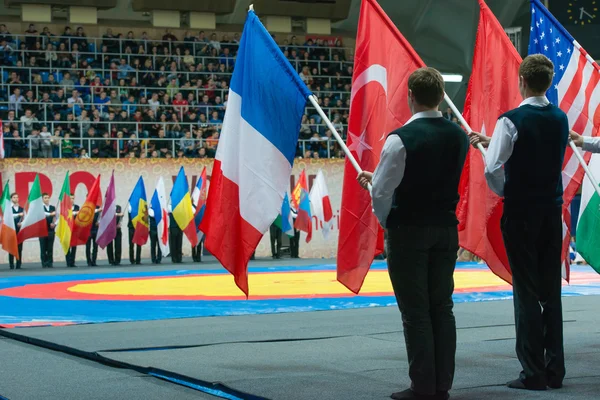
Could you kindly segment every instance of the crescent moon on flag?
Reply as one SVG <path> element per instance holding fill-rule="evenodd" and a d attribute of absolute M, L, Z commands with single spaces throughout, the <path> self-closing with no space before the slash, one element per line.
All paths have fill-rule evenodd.
<path fill-rule="evenodd" d="M 375 81 L 379 83 L 384 90 L 386 98 L 386 105 L 387 103 L 387 72 L 386 68 L 381 65 L 377 64 L 373 64 L 363 71 L 355 80 L 352 85 L 351 91 L 350 108 L 356 94 L 362 87 L 371 82 Z M 380 140 L 380 141 L 384 139 L 386 135 L 386 132 L 384 132 Z"/>

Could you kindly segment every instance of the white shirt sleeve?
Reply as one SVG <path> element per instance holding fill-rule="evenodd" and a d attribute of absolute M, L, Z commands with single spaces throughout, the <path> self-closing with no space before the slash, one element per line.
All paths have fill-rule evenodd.
<path fill-rule="evenodd" d="M 148 212 L 149 217 L 154 217 L 154 211 L 151 207 L 150 209 L 149 207 Z"/>
<path fill-rule="evenodd" d="M 582 149 L 589 152 L 596 153 L 600 153 L 600 138 L 583 137 L 583 144 Z"/>
<path fill-rule="evenodd" d="M 518 133 L 516 127 L 508 118 L 502 117 L 497 122 L 486 156 L 486 161 L 485 176 L 490 189 L 500 196 L 504 197 L 504 192 L 505 176 L 503 166 L 509 159 L 512 154 L 514 148 L 514 144 L 518 137 Z"/>
<path fill-rule="evenodd" d="M 406 149 L 400 137 L 394 134 L 389 136 L 386 141 L 382 150 L 380 161 L 373 175 L 372 188 L 372 197 L 373 211 L 383 228 L 384 227 L 392 206 L 394 193 L 396 189 L 400 184 L 403 178 L 406 164 Z"/>

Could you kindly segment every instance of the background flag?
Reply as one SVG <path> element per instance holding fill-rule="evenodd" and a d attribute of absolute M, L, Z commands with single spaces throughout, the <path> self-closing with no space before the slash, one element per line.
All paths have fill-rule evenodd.
<path fill-rule="evenodd" d="M 37 173 L 28 197 L 27 210 L 21 226 L 21 228 L 17 235 L 19 244 L 30 238 L 43 237 L 48 236 L 48 229 L 46 219 L 39 178 Z"/>
<path fill-rule="evenodd" d="M 197 228 L 194 223 L 194 213 L 188 184 L 183 166 L 180 169 L 172 190 L 171 193 L 171 204 L 173 216 L 177 224 L 186 236 L 194 248 L 198 243 Z"/>
<path fill-rule="evenodd" d="M 105 196 L 104 207 L 100 219 L 96 242 L 102 249 L 106 248 L 116 237 L 117 232 L 116 217 L 116 199 L 114 179 L 114 170 Z"/>
<path fill-rule="evenodd" d="M 308 186 L 305 169 L 303 170 L 300 176 L 299 185 L 301 182 L 300 191 L 299 204 L 297 209 L 298 214 L 294 226 L 297 230 L 302 231 L 307 233 L 306 242 L 308 243 L 312 238 L 312 222 L 311 207 Z"/>
<path fill-rule="evenodd" d="M 537 0 L 531 0 L 532 14 L 530 31 L 529 54 L 542 53 L 553 61 L 555 69 L 555 73 L 552 85 L 546 94 L 550 102 L 558 106 L 567 114 L 570 127 L 576 132 L 585 136 L 598 136 L 600 128 L 600 68 L 579 44 L 542 4 Z M 563 166 L 563 186 L 564 190 L 563 201 L 563 277 L 569 280 L 569 253 L 571 216 L 569 210 L 571 202 L 579 189 L 583 179 L 584 171 L 569 145 L 566 150 Z M 584 153 L 584 158 L 588 163 L 592 154 Z"/>
<path fill-rule="evenodd" d="M 248 296 L 247 264 L 261 239 L 280 212 L 284 194 L 288 185 L 297 145 L 301 119 L 310 92 L 253 11 L 249 11 L 244 28 L 230 87 L 228 104 L 212 173 L 210 195 L 201 228 L 205 235 L 205 246 L 234 277 L 238 287 Z"/>
<path fill-rule="evenodd" d="M 160 248 L 163 255 L 169 255 L 168 233 L 169 234 L 168 228 L 169 220 L 167 206 L 167 201 L 163 178 L 161 176 L 157 183 L 157 185 L 151 200 L 151 207 L 154 212 L 154 216 L 157 226 L 157 232 Z"/>
<path fill-rule="evenodd" d="M 81 207 L 74 221 L 73 226 L 71 240 L 71 246 L 76 246 L 86 244 L 88 238 L 89 238 L 96 211 L 96 207 L 102 204 L 100 188 L 100 175 L 98 175 L 88 194 L 84 204 Z"/>
<path fill-rule="evenodd" d="M 381 150 L 388 134 L 403 125 L 411 116 L 407 101 L 408 94 L 407 83 L 409 75 L 416 69 L 424 66 L 423 62 L 381 8 L 375 0 L 363 0 L 358 24 L 350 105 L 350 112 L 347 144 L 362 169 L 373 172 L 379 162 Z M 350 162 L 346 160 L 345 166 L 340 219 L 340 231 L 337 256 L 337 275 L 338 281 L 355 293 L 359 292 L 365 277 L 375 256 L 383 252 L 383 231 L 373 213 L 370 194 L 359 186 L 356 180 L 357 174 Z"/>
<path fill-rule="evenodd" d="M 5 157 L 4 137 L 3 124 L 1 118 L 0 121 L 0 159 L 4 159 Z"/>
<path fill-rule="evenodd" d="M 323 172 L 319 170 L 311 188 L 309 197 L 313 213 L 312 215 L 317 217 L 317 221 L 322 222 L 322 232 L 325 239 L 327 239 L 333 223 L 333 216 L 332 209 L 328 193 L 328 190 Z"/>
<path fill-rule="evenodd" d="M 194 224 L 197 230 L 198 238 L 199 242 L 202 238 L 203 234 L 199 228 L 205 212 L 207 196 L 208 192 L 208 184 L 206 170 L 205 166 L 199 178 L 192 193 L 192 203 L 195 207 Z"/>
<path fill-rule="evenodd" d="M 299 177 L 299 179 L 294 188 L 291 194 L 291 204 L 293 208 L 297 210 L 299 206 L 301 196 L 302 188 L 308 188 L 308 184 L 306 174 L 304 169 Z"/>
<path fill-rule="evenodd" d="M 480 14 L 474 53 L 471 76 L 469 80 L 463 115 L 468 124 L 475 130 L 491 136 L 494 131 L 498 117 L 504 113 L 519 106 L 522 99 L 517 84 L 519 78 L 518 74 L 521 58 L 499 22 L 483 0 L 480 0 Z M 460 200 L 457 209 L 457 216 L 459 220 L 459 244 L 463 248 L 483 259 L 494 273 L 508 283 L 512 282 L 511 272 L 500 228 L 500 220 L 503 213 L 503 201 L 488 186 L 484 175 L 485 163 L 481 154 L 477 149 L 470 147 L 459 185 Z"/>
<path fill-rule="evenodd" d="M 590 181 L 586 179 L 583 184 L 580 211 L 576 234 L 576 245 L 577 251 L 596 272 L 600 273 L 600 198 L 594 188 Z M 600 155 L 593 155 L 589 164 L 589 168 L 595 177 L 600 177 Z"/>
<path fill-rule="evenodd" d="M 18 242 L 12 206 L 10 198 L 10 193 L 9 182 L 6 182 L 0 202 L 0 206 L 2 210 L 2 222 L 0 226 L 0 243 L 3 249 L 4 250 L 18 259 L 19 258 L 18 251 Z"/>
<path fill-rule="evenodd" d="M 142 246 L 146 243 L 149 237 L 149 226 L 148 209 L 144 181 L 141 175 L 129 199 L 129 211 L 131 220 L 135 231 L 132 239 L 132 243 Z"/>
<path fill-rule="evenodd" d="M 58 222 L 56 228 L 56 236 L 58 239 L 65 255 L 68 253 L 71 245 L 72 232 L 74 219 L 73 218 L 72 204 L 71 200 L 70 179 L 69 172 L 67 171 L 59 197 L 58 205 L 56 208 L 58 211 Z"/>
<path fill-rule="evenodd" d="M 293 219 L 290 208 L 290 204 L 287 192 L 282 203 L 282 209 L 280 214 L 276 219 L 274 223 L 283 231 L 283 233 L 290 237 L 294 237 Z"/>

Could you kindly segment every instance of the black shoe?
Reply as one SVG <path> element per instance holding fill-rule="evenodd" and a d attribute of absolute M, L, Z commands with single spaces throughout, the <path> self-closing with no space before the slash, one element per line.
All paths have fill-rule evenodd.
<path fill-rule="evenodd" d="M 21 266 L 17 266 L 16 269 L 21 269 Z"/>
<path fill-rule="evenodd" d="M 10 270 L 16 269 L 15 268 L 12 264 L 10 267 Z"/>
<path fill-rule="evenodd" d="M 137 261 L 136 264 L 137 265 L 141 265 L 141 261 Z"/>
<path fill-rule="evenodd" d="M 399 392 L 393 393 L 390 397 L 395 400 L 446 400 L 450 398 L 448 392 L 439 392 L 434 395 L 426 395 L 420 394 L 416 392 L 411 389 L 409 389 Z"/>
<path fill-rule="evenodd" d="M 544 384 L 538 384 L 534 385 L 530 383 L 526 384 L 523 380 L 519 379 L 515 379 L 515 380 L 508 382 L 507 385 L 509 388 L 516 389 L 526 390 L 539 391 L 547 390 L 545 382 Z"/>
<path fill-rule="evenodd" d="M 554 381 L 552 380 L 548 380 L 548 387 L 552 389 L 560 389 L 564 386 L 563 385 L 562 381 L 557 381 L 559 380 Z"/>

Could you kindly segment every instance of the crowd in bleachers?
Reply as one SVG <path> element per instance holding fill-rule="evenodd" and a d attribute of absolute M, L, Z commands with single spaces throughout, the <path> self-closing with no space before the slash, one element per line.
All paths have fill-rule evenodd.
<path fill-rule="evenodd" d="M 32 23 L 22 35 L 12 34 L 0 23 L 0 67 L 2 82 L 0 90 L 0 116 L 3 121 L 4 144 L 7 157 L 96 157 L 100 158 L 121 157 L 155 158 L 180 157 L 214 157 L 228 98 L 229 85 L 241 36 L 200 32 L 196 36 L 186 31 L 185 38 L 177 38 L 168 28 L 162 38 L 152 39 L 145 32 L 137 39 L 131 31 L 124 35 L 108 29 L 102 38 L 89 38 L 82 27 L 52 33 L 46 26 L 40 33 Z M 349 49 L 343 48 L 340 40 L 307 39 L 301 44 L 296 35 L 279 42 L 282 50 L 302 79 L 317 96 L 321 105 L 340 134 L 345 135 L 348 119 L 352 62 Z M 311 158 L 339 157 L 343 154 L 314 108 L 308 105 L 302 122 L 297 156 Z"/>

